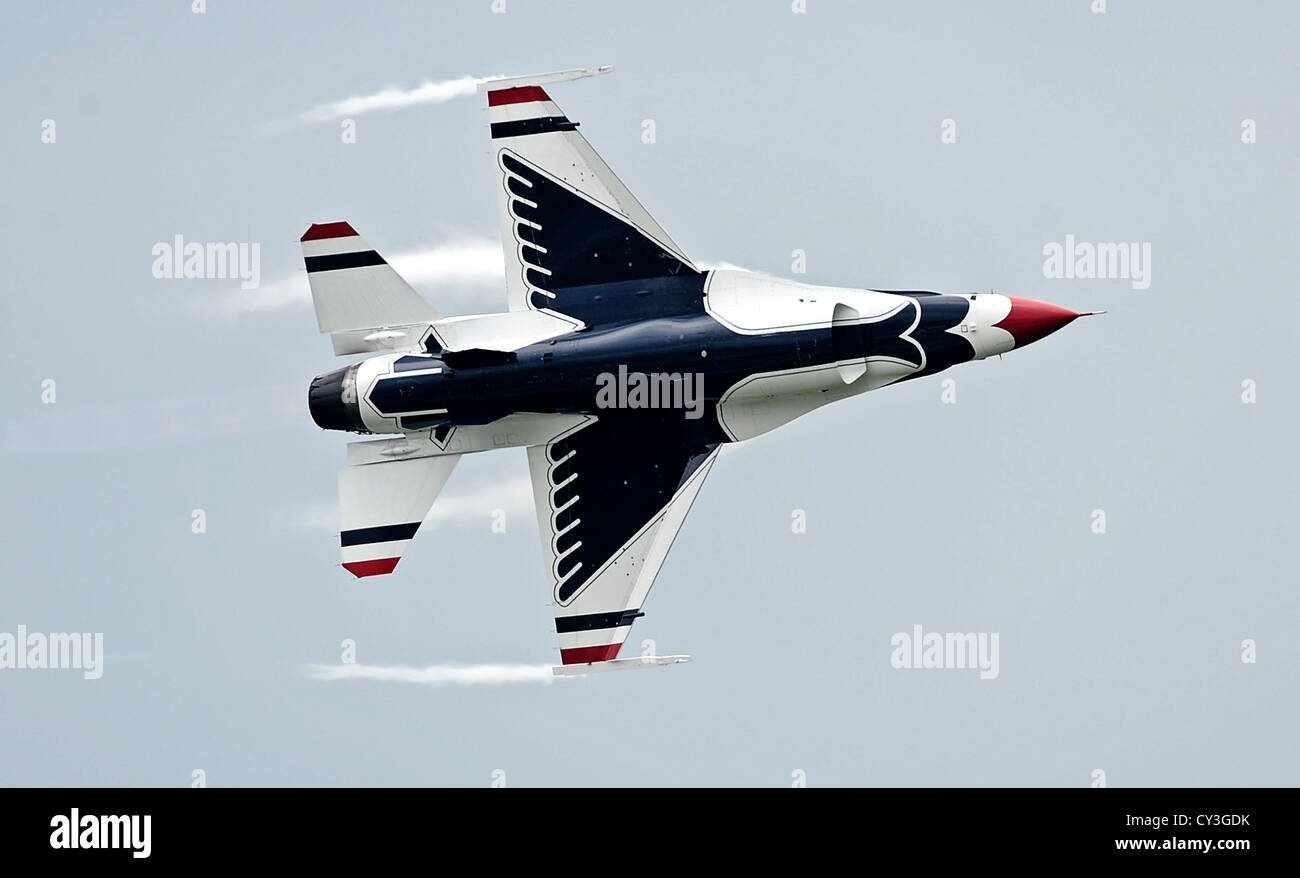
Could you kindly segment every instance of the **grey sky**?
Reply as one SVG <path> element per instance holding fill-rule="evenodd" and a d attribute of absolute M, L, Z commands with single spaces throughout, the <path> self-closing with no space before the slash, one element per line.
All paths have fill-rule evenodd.
<path fill-rule="evenodd" d="M 103 632 L 108 656 L 102 680 L 67 671 L 0 670 L 0 784 L 184 785 L 202 768 L 211 784 L 488 784 L 500 768 L 511 786 L 663 784 L 787 785 L 798 768 L 812 785 L 1088 785 L 1099 768 L 1111 786 L 1298 784 L 1297 486 L 1294 294 L 1299 14 L 1287 3 L 1110 4 L 1104 16 L 1071 2 L 863 4 L 810 0 L 803 16 L 784 2 L 606 4 L 475 1 L 449 4 L 214 3 L 42 4 L 11 10 L 0 60 L 7 270 L 0 310 L 5 353 L 0 631 Z M 260 242 L 263 287 L 298 276 L 298 238 L 311 222 L 347 219 L 384 254 L 497 238 L 486 120 L 479 97 L 356 116 L 357 143 L 342 144 L 338 121 L 287 124 L 314 107 L 393 86 L 614 63 L 614 75 L 553 87 L 552 95 L 688 255 L 790 276 L 792 250 L 807 251 L 806 282 L 891 289 L 992 290 L 1110 314 L 1079 322 L 1026 350 L 843 402 L 723 454 L 678 538 L 625 651 L 691 652 L 693 664 L 552 683 L 462 687 L 308 678 L 304 664 L 337 662 L 346 637 L 367 665 L 541 664 L 556 660 L 535 520 L 519 494 L 527 463 L 520 449 L 467 458 L 395 576 L 358 582 L 339 567 L 331 514 L 346 437 L 319 432 L 306 414 L 306 382 L 337 365 L 306 302 L 231 310 L 238 281 L 153 279 L 151 247 L 170 240 Z M 1045 279 L 1042 248 L 1066 238 L 1152 244 L 1151 282 Z M 892 633 L 998 632 L 1001 675 L 890 667 Z M 435 265 L 415 285 L 448 314 L 504 308 L 504 286 L 490 274 L 449 278 Z M 942 379 L 956 379 L 957 404 L 940 402 Z M 206 510 L 207 534 L 190 533 L 193 508 Z M 494 508 L 507 509 L 507 533 L 490 532 Z M 1242 144 L 1242 120 L 1256 120 L 1258 143 Z M 57 381 L 57 403 L 41 404 L 44 378 Z M 794 509 L 807 512 L 807 534 L 790 532 Z M 1245 638 L 1257 641 L 1258 663 L 1240 661 Z M 957 143 L 940 142 L 942 120 L 956 121 Z M 41 143 L 43 119 L 56 120 L 57 143 Z M 1258 403 L 1242 404 L 1244 379 L 1257 381 Z M 1091 532 L 1093 509 L 1106 511 L 1107 533 Z M 654 119 L 657 143 L 642 143 L 642 120 Z"/>

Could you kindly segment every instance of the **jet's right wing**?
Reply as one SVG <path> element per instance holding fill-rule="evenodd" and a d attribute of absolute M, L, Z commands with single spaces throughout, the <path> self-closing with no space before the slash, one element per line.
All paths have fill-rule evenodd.
<path fill-rule="evenodd" d="M 563 665 L 574 665 L 615 659 L 641 609 L 668 551 L 718 453 L 719 445 L 694 442 L 677 423 L 661 422 L 593 416 L 544 445 L 529 447 L 528 456 Z"/>
<path fill-rule="evenodd" d="M 593 285 L 700 274 L 698 270 L 605 163 L 545 91 L 542 85 L 609 71 L 607 67 L 480 82 L 479 90 L 487 93 L 510 309 L 541 309 L 570 317 L 576 325 L 596 322 L 615 314 L 625 319 L 647 316 L 677 304 L 653 295 L 653 283 L 629 283 L 624 290 L 592 292 Z"/>

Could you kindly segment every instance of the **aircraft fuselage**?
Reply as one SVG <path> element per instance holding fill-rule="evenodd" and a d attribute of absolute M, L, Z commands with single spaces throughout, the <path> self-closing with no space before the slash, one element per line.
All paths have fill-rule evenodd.
<path fill-rule="evenodd" d="M 708 443 L 746 439 L 829 402 L 889 384 L 933 374 L 963 362 L 1012 349 L 1017 338 L 1005 328 L 1016 300 L 993 294 L 947 295 L 925 292 L 889 293 L 815 286 L 730 272 L 711 272 L 704 275 L 663 279 L 648 294 L 666 302 L 664 316 L 595 324 L 509 351 L 446 351 L 431 343 L 429 352 L 378 356 L 315 379 L 311 390 L 312 413 L 321 427 L 371 433 L 409 433 L 491 423 L 517 413 L 574 414 L 684 420 L 679 426 Z M 1068 323 L 1073 311 L 1055 317 Z"/>

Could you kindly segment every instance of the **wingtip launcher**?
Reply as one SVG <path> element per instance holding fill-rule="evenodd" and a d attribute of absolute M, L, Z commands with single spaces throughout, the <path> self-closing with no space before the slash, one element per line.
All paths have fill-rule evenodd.
<path fill-rule="evenodd" d="M 581 68 L 538 74 L 490 79 L 477 83 L 477 89 L 481 92 L 488 92 L 520 87 L 535 86 L 568 81 L 613 72 L 613 64 L 594 67 Z"/>
<path fill-rule="evenodd" d="M 693 657 L 689 655 L 671 655 L 667 656 L 644 656 L 635 658 L 608 660 L 596 662 L 553 666 L 552 671 L 555 676 L 577 676 L 591 673 L 661 666 L 690 662 Z"/>

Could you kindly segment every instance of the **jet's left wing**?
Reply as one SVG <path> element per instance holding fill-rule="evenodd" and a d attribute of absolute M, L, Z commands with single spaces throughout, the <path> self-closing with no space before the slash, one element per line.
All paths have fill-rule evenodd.
<path fill-rule="evenodd" d="M 641 609 L 667 553 L 721 447 L 692 440 L 676 421 L 647 422 L 604 415 L 590 418 L 547 443 L 527 449 L 545 560 L 549 575 L 562 664 L 573 665 L 614 660 Z"/>

